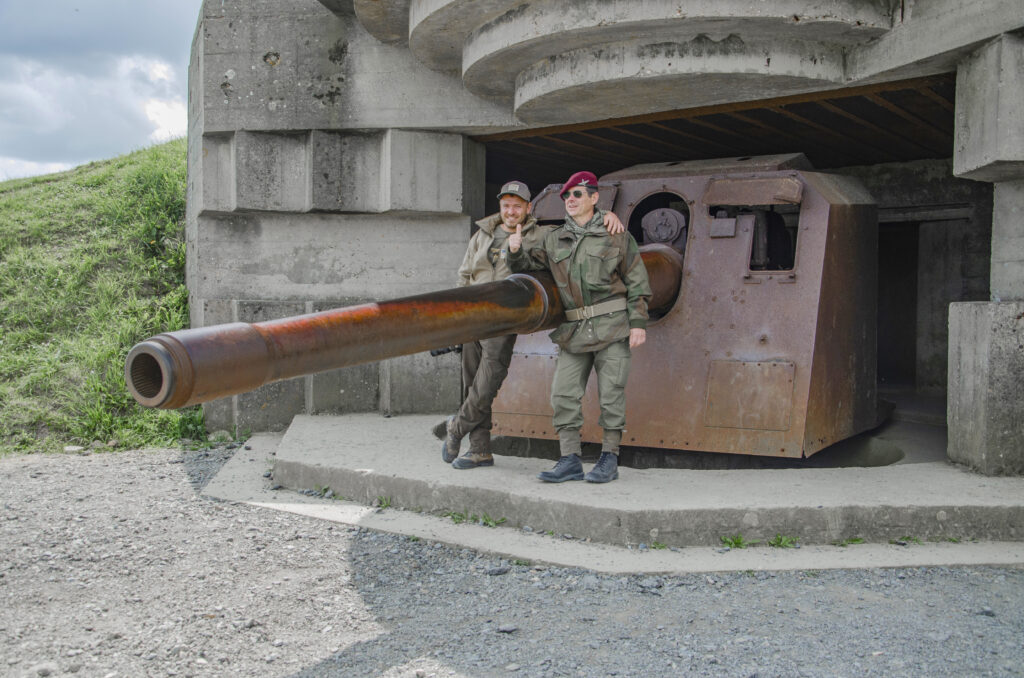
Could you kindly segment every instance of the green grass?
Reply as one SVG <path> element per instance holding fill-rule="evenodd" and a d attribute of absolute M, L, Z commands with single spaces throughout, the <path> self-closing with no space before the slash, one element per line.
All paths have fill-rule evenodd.
<path fill-rule="evenodd" d="M 474 524 L 479 524 L 487 527 L 494 528 L 508 521 L 504 517 L 495 519 L 491 517 L 486 513 L 479 515 L 466 512 L 445 511 L 441 513 L 442 517 L 447 517 L 451 519 L 453 523 L 460 524 L 467 522 Z"/>
<path fill-rule="evenodd" d="M 741 549 L 761 543 L 757 540 L 749 541 L 745 540 L 741 533 L 730 536 L 721 536 L 720 539 L 721 543 L 726 547 L 734 549 Z"/>
<path fill-rule="evenodd" d="M 798 544 L 799 540 L 798 538 L 780 534 L 776 534 L 776 536 L 767 541 L 768 546 L 776 548 L 795 548 Z"/>
<path fill-rule="evenodd" d="M 125 448 L 175 444 L 181 438 L 206 439 L 199 407 L 176 411 L 150 410 L 137 405 L 126 390 L 123 371 L 126 354 L 132 345 L 152 335 L 188 326 L 188 296 L 184 285 L 185 237 L 186 142 L 182 139 L 62 173 L 0 182 L 0 454 L 34 451 L 60 451 L 64 445 L 116 441 L 112 447 Z"/>

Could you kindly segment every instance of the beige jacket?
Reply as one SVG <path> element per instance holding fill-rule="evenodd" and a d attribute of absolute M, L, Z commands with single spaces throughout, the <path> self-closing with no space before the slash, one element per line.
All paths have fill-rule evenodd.
<path fill-rule="evenodd" d="M 475 223 L 480 228 L 470 239 L 465 256 L 458 272 L 458 287 L 501 280 L 512 274 L 508 264 L 507 243 L 502 247 L 496 259 L 496 263 L 492 266 L 488 254 L 494 243 L 496 229 L 501 230 L 501 214 L 494 214 Z M 529 215 L 523 225 L 523 249 L 529 249 L 540 246 L 549 228 L 538 225 L 536 219 Z"/>

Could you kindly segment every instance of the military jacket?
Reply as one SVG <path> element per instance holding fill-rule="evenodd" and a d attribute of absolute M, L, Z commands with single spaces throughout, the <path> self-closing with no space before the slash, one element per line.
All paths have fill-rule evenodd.
<path fill-rule="evenodd" d="M 458 271 L 458 286 L 486 283 L 504 279 L 512 273 L 508 263 L 508 251 L 507 242 L 509 234 L 501 228 L 501 214 L 493 214 L 475 223 L 480 228 L 470 239 L 463 261 Z M 525 247 L 537 246 L 542 238 L 544 232 L 551 228 L 538 225 L 534 217 L 528 216 L 522 227 L 523 242 Z"/>
<path fill-rule="evenodd" d="M 585 227 L 579 227 L 567 216 L 564 224 L 548 231 L 537 246 L 530 247 L 524 237 L 524 245 L 518 252 L 509 254 L 509 262 L 513 271 L 550 269 L 565 309 L 581 308 L 624 297 L 627 305 L 626 309 L 587 319 L 562 323 L 549 337 L 563 349 L 573 352 L 595 351 L 628 337 L 630 328 L 646 328 L 648 303 L 651 293 L 647 274 L 635 240 L 628 232 L 610 236 L 603 225 L 604 211 L 596 210 L 593 218 Z"/>

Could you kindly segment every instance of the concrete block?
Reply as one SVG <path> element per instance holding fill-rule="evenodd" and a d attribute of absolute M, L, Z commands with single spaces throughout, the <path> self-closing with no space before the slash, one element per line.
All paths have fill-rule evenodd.
<path fill-rule="evenodd" d="M 461 360 L 459 354 L 451 353 L 436 357 L 430 356 L 429 351 L 383 361 L 380 365 L 381 373 L 381 408 L 387 414 L 428 413 L 454 413 L 461 403 Z"/>
<path fill-rule="evenodd" d="M 950 306 L 949 383 L 947 402 L 948 437 L 948 455 L 951 461 L 963 464 L 985 475 L 1024 475 L 1024 373 L 1024 301 L 955 303 Z"/>
<path fill-rule="evenodd" d="M 392 129 L 385 133 L 382 151 L 384 160 L 381 204 L 384 209 L 400 211 L 418 211 L 464 213 L 465 144 L 473 142 L 464 141 L 462 135 L 398 130 Z"/>
<path fill-rule="evenodd" d="M 201 135 L 202 150 L 200 159 L 201 165 L 201 178 L 199 198 L 197 202 L 200 210 L 209 211 L 233 211 L 236 207 L 235 184 L 235 165 L 233 153 L 233 135 L 221 134 Z"/>
<path fill-rule="evenodd" d="M 227 397 L 202 404 L 204 419 L 204 423 L 207 433 L 220 430 L 235 431 L 234 397 Z"/>
<path fill-rule="evenodd" d="M 236 207 L 241 210 L 263 210 L 297 212 L 307 210 L 309 205 L 308 194 L 309 167 L 307 157 L 308 136 L 304 134 L 288 134 L 256 133 L 239 131 L 234 135 L 235 181 Z"/>
<path fill-rule="evenodd" d="M 205 327 L 215 325 L 230 323 L 236 321 L 234 302 L 228 299 L 204 299 L 198 300 L 199 314 L 192 323 L 193 327 Z"/>
<path fill-rule="evenodd" d="M 295 415 L 305 412 L 305 393 L 304 378 L 298 378 L 265 385 L 254 391 L 237 395 L 236 432 L 241 435 L 253 432 L 282 431 L 288 427 Z"/>
<path fill-rule="evenodd" d="M 385 209 L 381 202 L 381 182 L 383 133 L 372 134 L 344 133 L 314 130 L 310 133 L 311 189 L 310 208 L 316 211 L 379 212 Z"/>
<path fill-rule="evenodd" d="M 362 412 L 379 411 L 379 363 L 369 363 L 311 375 L 311 399 L 309 410 L 313 414 Z"/>
<path fill-rule="evenodd" d="M 957 71 L 954 158 L 954 172 L 957 176 L 982 181 L 997 182 L 1024 178 L 1024 127 L 1019 120 L 1024 106 L 1024 38 L 1009 34 L 1004 34 L 979 49 L 961 63 Z"/>
<path fill-rule="evenodd" d="M 384 45 L 367 32 L 352 15 L 346 13 L 340 1 L 293 0 L 240 2 L 240 0 L 205 2 L 204 13 L 193 47 L 193 60 L 200 68 L 191 87 L 190 99 L 202 108 L 190 114 L 190 119 L 202 118 L 202 133 L 229 132 L 240 129 L 278 131 L 321 129 L 369 130 L 393 127 L 484 132 L 519 127 L 508 106 L 477 98 L 464 89 L 458 74 L 433 71 L 417 61 L 407 48 Z"/>
<path fill-rule="evenodd" d="M 994 185 L 990 285 L 992 301 L 1024 301 L 1024 180 L 995 183 Z"/>
<path fill-rule="evenodd" d="M 350 215 L 328 214 L 287 215 L 275 212 L 245 215 L 203 215 L 198 218 L 198 234 L 194 254 L 198 273 L 190 283 L 193 296 L 202 298 L 266 299 L 270 300 L 391 299 L 454 286 L 470 228 L 469 216 Z"/>

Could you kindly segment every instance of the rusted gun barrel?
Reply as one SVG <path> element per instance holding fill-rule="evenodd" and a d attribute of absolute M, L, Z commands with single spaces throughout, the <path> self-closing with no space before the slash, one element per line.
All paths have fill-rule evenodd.
<path fill-rule="evenodd" d="M 513 333 L 528 333 L 554 327 L 564 321 L 564 311 L 554 282 L 547 273 L 517 274 L 501 281 L 257 323 L 234 323 L 163 333 L 134 346 L 128 354 L 125 367 L 126 382 L 133 397 L 143 406 L 174 409 L 245 392 L 275 381 Z M 646 246 L 641 253 L 654 291 L 649 308 L 654 312 L 670 310 L 680 287 L 682 256 L 664 245 Z"/>

